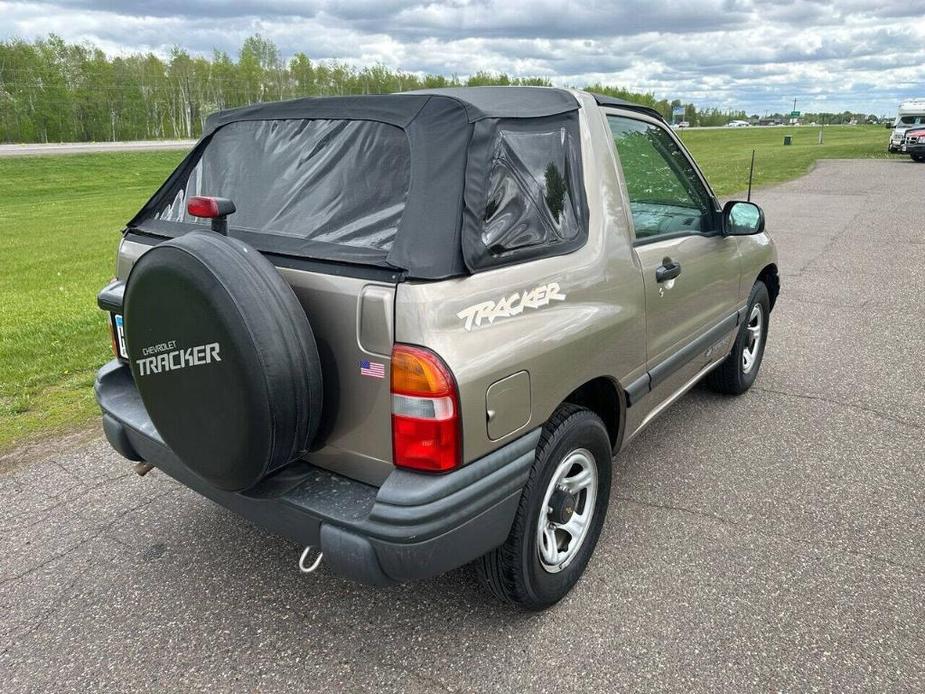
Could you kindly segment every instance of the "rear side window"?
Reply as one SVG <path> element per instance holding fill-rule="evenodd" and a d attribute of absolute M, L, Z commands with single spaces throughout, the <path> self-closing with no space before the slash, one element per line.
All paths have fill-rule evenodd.
<path fill-rule="evenodd" d="M 580 182 L 577 178 L 579 171 L 574 160 L 576 144 L 565 126 L 542 131 L 497 130 L 492 147 L 487 202 L 482 219 L 481 240 L 488 252 L 497 257 L 516 250 L 537 246 L 548 246 L 575 240 L 580 234 Z"/>
<path fill-rule="evenodd" d="M 228 217 L 229 228 L 299 240 L 386 251 L 392 247 L 403 213 L 410 184 L 410 145 L 403 130 L 380 122 L 353 120 L 260 120 L 233 122 L 217 130 L 203 150 L 200 160 L 172 197 L 154 214 L 157 220 L 209 225 L 210 221 L 189 216 L 185 205 L 189 197 L 199 195 L 225 197 L 234 201 L 237 211 Z"/>

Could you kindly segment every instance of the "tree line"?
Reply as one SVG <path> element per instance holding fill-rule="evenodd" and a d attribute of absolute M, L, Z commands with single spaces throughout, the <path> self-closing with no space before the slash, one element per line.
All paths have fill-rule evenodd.
<path fill-rule="evenodd" d="M 425 88 L 491 85 L 552 85 L 545 77 L 512 77 L 503 73 L 478 72 L 462 80 L 457 75 L 415 74 L 378 65 L 356 67 L 340 61 L 314 61 L 302 51 L 285 61 L 274 42 L 255 34 L 244 41 L 235 61 L 227 52 L 214 50 L 210 57 L 194 56 L 177 47 L 164 59 L 152 53 L 110 57 L 89 43 L 69 43 L 55 35 L 29 42 L 17 38 L 0 42 L 0 142 L 50 142 L 198 138 L 208 115 L 219 110 L 260 102 L 310 96 L 387 93 Z M 584 88 L 652 106 L 670 119 L 672 108 L 683 104 L 596 83 Z M 685 120 L 698 125 L 720 125 L 745 114 L 715 109 L 698 110 L 693 104 L 684 104 Z"/>

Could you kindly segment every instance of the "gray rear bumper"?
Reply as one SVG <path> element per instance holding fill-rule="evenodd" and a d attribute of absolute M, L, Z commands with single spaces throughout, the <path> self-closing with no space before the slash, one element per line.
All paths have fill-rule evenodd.
<path fill-rule="evenodd" d="M 242 494 L 216 489 L 186 467 L 162 441 L 147 414 L 128 368 L 114 359 L 99 371 L 95 385 L 96 398 L 103 412 L 103 430 L 114 449 L 129 460 L 145 460 L 187 486 L 266 529 L 302 544 L 319 547 L 325 556 L 325 565 L 340 574 L 371 585 L 383 585 L 435 576 L 473 560 L 501 544 L 508 535 L 524 484 L 529 474 L 540 433 L 538 429 L 456 471 L 436 476 L 395 469 L 379 489 L 303 462 L 294 463 Z"/>

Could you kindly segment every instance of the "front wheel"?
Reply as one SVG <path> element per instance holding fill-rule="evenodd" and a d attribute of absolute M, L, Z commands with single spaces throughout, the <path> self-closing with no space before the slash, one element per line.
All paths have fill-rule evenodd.
<path fill-rule="evenodd" d="M 749 389 L 756 379 L 763 357 L 769 324 L 770 302 L 767 288 L 763 282 L 759 281 L 753 286 L 746 309 L 744 321 L 741 325 L 731 352 L 723 362 L 707 375 L 706 384 L 715 391 L 723 394 L 740 395 Z"/>
<path fill-rule="evenodd" d="M 533 468 L 523 492 L 511 531 L 505 543 L 480 559 L 477 566 L 481 581 L 497 598 L 530 610 L 546 609 L 562 599 L 579 580 L 596 546 L 609 502 L 612 451 L 605 426 L 596 414 L 573 405 L 562 405 L 548 422 L 540 439 Z"/>

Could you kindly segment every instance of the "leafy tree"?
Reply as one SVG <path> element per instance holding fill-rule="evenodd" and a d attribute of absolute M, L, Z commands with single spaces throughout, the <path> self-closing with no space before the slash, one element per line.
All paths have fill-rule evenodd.
<path fill-rule="evenodd" d="M 470 85 L 552 85 L 546 77 L 515 77 L 508 74 L 478 71 L 462 81 L 457 75 L 416 74 L 395 70 L 381 64 L 358 67 L 339 61 L 314 61 L 303 51 L 284 61 L 276 44 L 258 34 L 244 40 L 236 60 L 220 50 L 208 57 L 195 57 L 177 46 L 163 59 L 151 53 L 108 58 L 101 50 L 88 43 L 72 44 L 54 35 L 28 43 L 18 38 L 0 42 L 0 142 L 98 141 L 161 138 L 188 138 L 200 136 L 209 113 L 262 101 L 311 96 L 388 93 L 397 91 Z M 652 106 L 668 117 L 674 102 L 597 83 L 588 89 Z M 686 114 L 691 124 L 718 125 L 740 115 L 713 109 L 699 110 L 687 103 Z M 847 122 L 853 114 L 827 114 L 827 123 Z"/>

